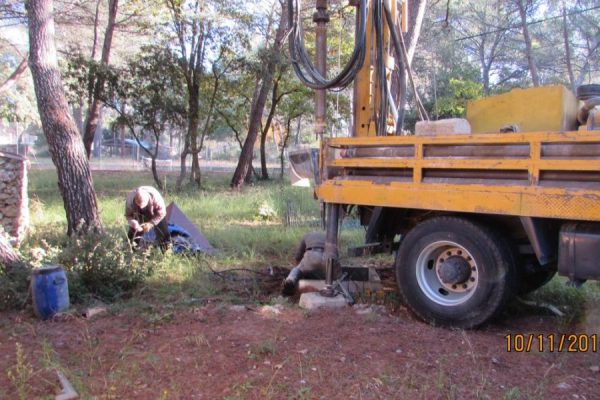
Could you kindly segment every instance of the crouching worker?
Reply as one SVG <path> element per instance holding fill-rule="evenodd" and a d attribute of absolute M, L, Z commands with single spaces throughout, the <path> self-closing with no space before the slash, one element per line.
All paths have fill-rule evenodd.
<path fill-rule="evenodd" d="M 148 186 L 142 186 L 130 192 L 127 196 L 126 201 L 125 217 L 127 218 L 129 227 L 128 238 L 135 246 L 139 246 L 140 241 L 144 234 L 154 228 L 157 240 L 162 250 L 164 250 L 169 247 L 170 241 L 170 235 L 166 218 L 166 208 L 165 203 L 161 195 L 155 188 Z"/>
<path fill-rule="evenodd" d="M 325 248 L 326 236 L 324 232 L 312 232 L 307 234 L 303 237 L 295 254 L 295 260 L 298 264 L 291 271 L 284 281 L 282 287 L 282 295 L 290 296 L 294 294 L 299 280 L 304 278 L 315 279 L 325 279 L 325 267 L 326 263 L 325 256 Z"/>

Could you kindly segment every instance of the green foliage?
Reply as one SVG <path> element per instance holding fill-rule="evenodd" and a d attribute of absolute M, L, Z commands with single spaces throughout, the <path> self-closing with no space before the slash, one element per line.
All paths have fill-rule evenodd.
<path fill-rule="evenodd" d="M 129 63 L 126 71 L 113 71 L 109 74 L 107 96 L 106 101 L 107 105 L 118 112 L 119 116 L 118 123 L 128 126 L 135 137 L 138 126 L 142 130 L 139 136 L 142 141 L 149 133 L 157 143 L 160 139 L 160 133 L 166 128 L 167 124 L 174 126 L 183 126 L 185 118 L 185 96 L 182 89 L 184 80 L 180 70 L 176 67 L 177 61 L 169 49 L 158 46 L 145 46 L 140 51 Z M 123 106 L 124 102 L 129 105 L 126 110 Z"/>
<path fill-rule="evenodd" d="M 0 311 L 4 311 L 12 309 L 16 309 L 24 307 L 29 297 L 29 272 L 25 269 L 17 269 L 8 274 L 4 272 L 0 269 Z"/>
<path fill-rule="evenodd" d="M 240 294 L 223 285 L 220 279 L 215 280 L 211 270 L 221 271 L 233 268 L 245 268 L 264 272 L 267 266 L 290 267 L 290 259 L 301 237 L 307 232 L 319 229 L 320 217 L 319 203 L 313 199 L 312 191 L 275 182 L 263 182 L 240 191 L 231 191 L 228 187 L 228 175 L 206 173 L 204 190 L 185 190 L 177 194 L 170 191 L 164 193 L 167 202 L 174 201 L 218 250 L 218 254 L 187 257 L 156 251 L 149 253 L 133 253 L 126 242 L 126 223 L 123 216 L 125 195 L 132 187 L 149 183 L 151 178 L 147 172 L 95 173 L 94 180 L 104 225 L 108 231 L 107 236 L 94 236 L 78 240 L 65 238 L 64 208 L 57 189 L 55 172 L 33 170 L 30 176 L 30 193 L 36 200 L 32 202 L 31 214 L 33 229 L 22 249 L 22 254 L 32 262 L 63 263 L 67 270 L 72 303 L 81 303 L 94 296 L 110 300 L 136 295 L 126 303 L 139 308 L 159 304 L 172 306 L 158 311 L 156 322 L 168 316 L 174 305 L 196 304 L 204 298 L 218 298 L 224 301 L 237 301 L 258 298 L 249 284 L 243 287 L 248 291 Z M 600 285 L 591 281 L 581 289 L 565 288 L 563 280 L 558 278 L 531 294 L 530 298 L 555 305 L 571 314 L 584 313 L 586 301 L 600 299 Z M 27 296 L 27 275 L 20 280 L 6 284 L 6 277 L 0 276 L 0 297 L 4 302 L 4 308 L 23 307 Z M 340 239 L 341 248 L 361 243 L 365 235 L 362 228 L 344 224 Z M 265 202 L 277 216 L 267 220 L 257 218 L 258 207 Z M 286 213 L 294 215 L 295 224 L 285 225 L 283 220 Z M 383 298 L 383 303 L 394 303 L 394 299 Z M 375 297 L 367 300 L 381 301 Z"/>
<path fill-rule="evenodd" d="M 438 99 L 436 113 L 441 118 L 464 117 L 466 114 L 466 106 L 468 101 L 480 98 L 483 96 L 483 88 L 481 84 L 470 80 L 454 79 L 449 79 L 448 93 L 442 97 Z"/>
<path fill-rule="evenodd" d="M 70 285 L 73 289 L 72 294 L 76 301 L 85 296 L 90 295 L 106 300 L 113 300 L 122 296 L 136 287 L 151 273 L 162 257 L 155 251 L 140 253 L 134 252 L 125 238 L 121 235 L 108 233 L 99 235 L 89 235 L 79 238 L 72 238 L 64 248 L 57 260 L 59 264 L 64 265 L 69 275 Z"/>
<path fill-rule="evenodd" d="M 271 340 L 267 339 L 260 342 L 252 346 L 248 353 L 248 359 L 255 360 L 269 356 L 275 355 L 277 352 L 277 347 L 276 343 Z"/>
<path fill-rule="evenodd" d="M 522 398 L 522 394 L 521 390 L 518 386 L 514 386 L 516 387 L 513 387 L 505 393 L 504 398 L 504 400 L 519 400 Z"/>
<path fill-rule="evenodd" d="M 278 217 L 277 213 L 271 204 L 267 201 L 263 201 L 258 209 L 257 216 L 258 219 L 267 221 L 270 220 L 274 220 Z"/>
<path fill-rule="evenodd" d="M 541 305 L 548 304 L 557 307 L 565 313 L 565 316 L 561 318 L 560 322 L 564 325 L 568 325 L 576 321 L 580 321 L 585 318 L 586 308 L 586 303 L 591 300 L 596 301 L 600 300 L 600 284 L 597 282 L 589 282 L 580 288 L 568 287 L 566 284 L 566 278 L 560 277 L 555 277 L 548 283 L 537 290 L 527 295 L 526 298 L 535 302 Z"/>
<path fill-rule="evenodd" d="M 94 180 L 103 222 L 108 235 L 77 240 L 65 238 L 64 211 L 61 198 L 56 187 L 56 176 L 54 171 L 33 170 L 30 177 L 32 231 L 22 249 L 23 256 L 36 263 L 64 263 L 68 274 L 72 304 L 84 302 L 91 297 L 100 297 L 110 300 L 131 295 L 137 283 L 143 285 L 143 295 L 136 295 L 136 301 L 167 303 L 182 303 L 205 296 L 233 296 L 224 292 L 209 278 L 212 274 L 209 267 L 215 270 L 234 268 L 264 269 L 268 265 L 289 266 L 288 258 L 293 252 L 302 235 L 319 224 L 319 205 L 313 198 L 311 191 L 276 182 L 263 182 L 240 191 L 229 191 L 227 175 L 205 173 L 203 191 L 187 188 L 176 195 L 170 186 L 163 194 L 167 202 L 174 201 L 219 251 L 215 256 L 186 257 L 155 251 L 148 254 L 133 253 L 126 242 L 126 222 L 123 216 L 125 195 L 133 187 L 150 183 L 151 178 L 147 172 L 94 173 Z M 268 220 L 262 220 L 256 216 L 262 203 L 267 203 L 276 214 Z M 294 226 L 284 226 L 282 219 L 290 210 L 295 214 Z M 24 303 L 24 298 L 13 304 L 20 308 Z M 25 278 L 22 293 L 27 294 Z"/>
<path fill-rule="evenodd" d="M 67 98 L 70 103 L 77 104 L 79 100 L 87 97 L 91 89 L 89 85 L 89 78 L 100 71 L 101 65 L 97 61 L 89 59 L 82 54 L 80 49 L 72 48 L 69 51 L 70 57 L 60 63 L 61 71 L 61 76 L 66 89 L 66 94 Z"/>
<path fill-rule="evenodd" d="M 178 61 L 168 47 L 155 45 L 141 47 L 138 53 L 132 56 L 125 68 L 104 65 L 83 55 L 78 49 L 72 49 L 71 55 L 63 67 L 63 71 L 70 101 L 75 104 L 79 104 L 80 100 L 91 95 L 90 77 L 102 78 L 105 82 L 105 92 L 100 100 L 118 116 L 113 123 L 114 127 L 126 127 L 131 137 L 152 143 L 152 149 L 145 149 L 150 157 L 156 156 L 164 132 L 168 129 L 179 129 L 185 125 L 186 118 L 184 85 L 185 81 L 178 66 Z"/>

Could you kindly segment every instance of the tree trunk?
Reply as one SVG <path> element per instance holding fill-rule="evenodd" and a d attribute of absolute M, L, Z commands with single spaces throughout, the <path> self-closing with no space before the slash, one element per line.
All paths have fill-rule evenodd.
<path fill-rule="evenodd" d="M 97 121 L 96 130 L 94 134 L 93 141 L 93 148 L 92 157 L 101 157 L 102 149 L 102 145 L 104 129 L 103 127 L 104 109 L 100 107 Z"/>
<path fill-rule="evenodd" d="M 230 120 L 227 118 L 226 114 L 220 112 L 220 113 L 224 118 L 227 124 L 234 133 L 236 141 L 238 144 L 241 151 L 243 148 L 243 144 L 241 139 L 240 138 L 240 134 L 238 130 L 232 125 Z M 253 178 L 255 175 L 258 179 L 258 175 L 254 169 L 251 163 L 245 178 L 245 183 L 248 184 L 252 183 Z"/>
<path fill-rule="evenodd" d="M 88 159 L 91 154 L 91 148 L 99 121 L 100 112 L 102 105 L 100 99 L 104 91 L 105 80 L 104 76 L 101 72 L 95 80 L 92 101 L 88 113 L 83 141 Z M 108 66 L 110 59 L 110 54 L 118 9 L 118 0 L 110 0 L 109 5 L 109 11 L 108 22 L 105 34 L 100 66 L 104 67 Z"/>
<path fill-rule="evenodd" d="M 252 184 L 253 180 L 254 182 L 254 177 L 258 177 L 258 175 L 254 169 L 251 162 L 250 166 L 246 175 L 244 179 L 244 184 L 248 184 L 246 185 Z"/>
<path fill-rule="evenodd" d="M 264 180 L 268 180 L 269 178 L 266 156 L 266 142 L 268 131 L 266 127 L 261 133 L 260 143 L 261 173 L 261 179 Z"/>
<path fill-rule="evenodd" d="M 192 155 L 192 167 L 190 175 L 190 182 L 195 183 L 199 188 L 201 184 L 201 174 L 199 162 L 198 134 L 199 122 L 199 95 L 200 85 L 203 74 L 206 48 L 205 41 L 211 29 L 211 25 L 204 17 L 204 2 L 187 3 L 174 0 L 166 0 L 165 3 L 171 15 L 171 22 L 178 40 L 178 46 L 182 56 L 179 61 L 180 68 L 185 77 L 188 97 L 188 124 L 184 150 L 181 155 L 181 170 L 177 182 L 177 190 L 181 189 L 187 170 L 185 163 L 188 155 Z"/>
<path fill-rule="evenodd" d="M 302 118 L 303 117 L 299 117 L 297 123 L 295 133 L 295 137 L 294 144 L 297 145 L 300 143 L 301 124 Z"/>
<path fill-rule="evenodd" d="M 284 148 L 280 150 L 280 180 L 283 180 L 284 176 L 284 172 L 285 154 L 285 150 Z"/>
<path fill-rule="evenodd" d="M 189 146 L 189 152 L 192 157 L 192 163 L 190 177 L 190 183 L 195 183 L 199 188 L 201 185 L 201 174 L 198 156 L 199 152 L 198 147 L 199 108 L 199 85 L 193 83 L 189 89 L 189 98 L 188 102 L 189 112 L 188 128 Z"/>
<path fill-rule="evenodd" d="M 238 163 L 231 182 L 231 187 L 237 189 L 241 188 L 244 184 L 245 179 L 248 174 L 252 161 L 254 146 L 257 138 L 261 120 L 267 98 L 273 83 L 273 78 L 276 68 L 280 61 L 281 51 L 286 30 L 287 22 L 287 7 L 285 2 L 281 2 L 282 7 L 280 21 L 276 33 L 273 45 L 269 53 L 267 62 L 262 71 L 262 75 L 257 88 L 253 97 L 252 106 L 250 112 L 251 116 L 247 136 L 243 146 Z"/>
<path fill-rule="evenodd" d="M 290 135 L 292 118 L 288 118 L 286 121 L 286 133 L 281 135 L 281 141 L 279 159 L 280 157 L 280 179 L 283 180 L 284 176 L 285 154 L 285 150 L 287 147 L 287 143 L 289 139 Z"/>
<path fill-rule="evenodd" d="M 270 130 L 275 113 L 277 105 L 282 98 L 284 94 L 278 95 L 279 82 L 281 78 L 281 73 L 273 84 L 272 93 L 271 104 L 266 122 L 261 132 L 260 145 L 261 167 L 261 179 L 265 180 L 269 180 L 266 157 L 266 141 L 269 130 Z"/>
<path fill-rule="evenodd" d="M 119 136 L 120 152 L 120 156 L 123 158 L 125 155 L 125 148 L 126 150 L 125 143 L 125 137 L 126 129 L 125 127 L 122 123 L 119 127 Z M 125 104 L 123 104 L 122 107 L 123 113 L 125 110 Z M 129 158 L 131 158 L 131 155 L 129 155 Z"/>
<path fill-rule="evenodd" d="M 199 187 L 201 183 L 201 177 L 198 156 L 198 142 L 199 112 L 199 85 L 193 83 L 190 78 L 188 82 L 188 127 L 185 139 L 184 148 L 180 157 L 180 173 L 176 185 L 177 191 L 181 190 L 185 178 L 187 174 L 187 156 L 192 155 L 192 163 L 190 175 L 190 183 L 196 183 Z"/>
<path fill-rule="evenodd" d="M 184 147 L 181 153 L 180 158 L 180 173 L 177 179 L 176 184 L 176 190 L 177 192 L 181 191 L 182 186 L 186 175 L 187 169 L 187 157 L 189 153 L 189 138 L 187 135 L 184 139 Z"/>
<path fill-rule="evenodd" d="M 66 213 L 69 235 L 102 229 L 88 161 L 78 130 L 69 111 L 58 67 L 54 37 L 53 0 L 30 0 L 27 4 L 29 23 L 30 67 L 32 74 L 40 117 L 53 162 L 57 169 L 59 187 L 63 200 Z"/>
<path fill-rule="evenodd" d="M 533 84 L 535 87 L 540 86 L 540 82 L 537 69 L 534 58 L 532 50 L 531 39 L 528 28 L 527 23 L 527 18 L 526 9 L 523 0 L 516 0 L 517 6 L 518 7 L 521 20 L 523 36 L 526 48 L 526 55 L 529 68 Z"/>
<path fill-rule="evenodd" d="M 163 184 L 158 174 L 157 169 L 156 158 L 156 154 L 155 156 L 151 158 L 151 170 L 153 177 L 158 189 L 162 191 L 163 190 L 165 189 Z"/>
<path fill-rule="evenodd" d="M 199 151 L 197 143 L 196 144 L 192 143 L 192 147 L 196 148 L 191 152 L 192 158 L 191 172 L 190 179 L 190 183 L 195 183 L 198 188 L 202 187 L 201 186 L 201 171 L 199 161 Z"/>
<path fill-rule="evenodd" d="M 407 91 L 407 72 L 406 68 L 410 68 L 416 49 L 427 4 L 427 0 L 415 0 L 409 2 L 408 9 L 408 31 L 405 37 L 405 41 L 407 48 L 408 64 L 405 68 L 401 68 L 398 72 L 398 85 L 399 95 L 398 106 L 399 122 L 397 125 L 399 131 L 395 134 L 400 134 L 404 124 L 405 112 L 408 94 Z M 402 66 L 404 63 L 400 63 Z"/>
<path fill-rule="evenodd" d="M 484 95 L 489 96 L 490 92 L 490 79 L 491 59 L 489 63 L 486 60 L 484 41 L 482 41 L 482 45 L 479 49 L 480 62 L 481 68 L 481 78 L 483 86 Z"/>
<path fill-rule="evenodd" d="M 270 81 L 273 73 L 269 74 L 269 67 L 267 64 L 266 70 L 261 81 L 253 99 L 250 114 L 251 116 L 247 136 L 244 142 L 236 169 L 232 178 L 231 187 L 237 189 L 241 188 L 246 181 L 252 162 L 254 149 L 254 145 L 256 141 L 260 127 L 260 122 L 265 105 L 267 96 L 270 90 Z"/>

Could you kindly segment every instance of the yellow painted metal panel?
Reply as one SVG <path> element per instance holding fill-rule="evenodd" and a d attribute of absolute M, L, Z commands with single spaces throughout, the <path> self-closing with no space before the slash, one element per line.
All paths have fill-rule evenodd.
<path fill-rule="evenodd" d="M 428 137 L 386 137 L 329 139 L 323 142 L 324 166 L 331 169 L 330 178 L 316 189 L 319 198 L 327 202 L 336 203 L 460 212 L 467 212 L 568 219 L 600 221 L 600 132 L 563 132 L 530 132 L 505 134 L 481 134 Z M 373 157 L 374 151 L 362 152 L 369 157 L 349 157 L 350 154 L 359 154 L 360 149 L 387 149 L 395 146 L 414 147 L 414 157 Z M 425 157 L 424 148 L 431 149 L 438 145 L 451 153 L 454 146 L 469 146 L 469 156 L 453 157 Z M 517 146 L 519 156 L 501 153 L 496 157 L 477 158 L 478 148 L 489 146 Z M 526 175 L 504 174 L 510 170 L 526 172 Z M 473 175 L 463 175 L 465 170 L 481 170 Z M 402 175 L 394 176 L 393 169 L 403 170 Z M 360 176 L 360 169 L 366 170 L 369 177 Z M 422 181 L 423 171 L 430 171 L 434 174 L 425 173 L 426 181 Z M 356 149 L 352 152 L 342 151 L 345 149 Z M 385 172 L 378 175 L 377 169 Z M 443 184 L 439 179 L 448 179 Z"/>
<path fill-rule="evenodd" d="M 373 92 L 373 76 L 372 59 L 374 56 L 374 32 L 372 22 L 372 16 L 373 8 L 369 7 L 366 29 L 366 45 L 365 58 L 363 66 L 356 76 L 354 87 L 353 105 L 354 111 L 354 136 L 361 137 L 375 136 L 374 122 L 372 120 L 374 103 Z"/>
<path fill-rule="evenodd" d="M 561 85 L 522 89 L 514 89 L 507 93 L 469 102 L 467 108 L 467 118 L 474 133 L 497 132 L 503 127 L 509 125 L 517 125 L 521 131 L 536 131 L 540 130 L 565 131 L 578 129 L 576 119 L 578 103 L 573 93 Z"/>
<path fill-rule="evenodd" d="M 358 137 L 373 137 L 377 135 L 375 117 L 376 111 L 380 110 L 381 99 L 379 83 L 377 79 L 374 65 L 376 58 L 376 38 L 375 29 L 373 25 L 373 7 L 368 6 L 368 16 L 366 28 L 366 45 L 365 58 L 363 66 L 356 76 L 354 87 L 353 103 L 354 115 L 354 129 L 353 136 Z M 390 81 L 394 64 L 394 60 L 390 55 L 390 51 L 384 51 L 386 59 L 386 81 Z M 388 49 L 391 47 L 389 30 L 386 23 L 383 31 L 383 49 Z M 390 3 L 392 18 L 395 19 L 398 13 L 397 9 L 396 2 Z"/>
<path fill-rule="evenodd" d="M 507 186 L 460 185 L 444 184 L 420 184 L 396 182 L 388 184 L 378 184 L 371 181 L 352 181 L 330 180 L 317 188 L 317 196 L 326 202 L 342 204 L 350 204 L 446 211 L 480 213 L 567 219 L 600 221 L 600 191 L 580 190 L 565 190 L 557 188 L 546 188 L 540 187 L 518 188 Z"/>

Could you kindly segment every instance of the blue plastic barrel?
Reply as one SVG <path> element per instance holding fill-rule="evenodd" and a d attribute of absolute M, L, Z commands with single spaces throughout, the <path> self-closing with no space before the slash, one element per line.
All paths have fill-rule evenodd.
<path fill-rule="evenodd" d="M 69 303 L 68 282 L 62 266 L 48 265 L 41 268 L 33 270 L 31 285 L 34 312 L 40 318 L 44 320 L 49 319 L 57 313 L 65 311 L 69 308 Z"/>

